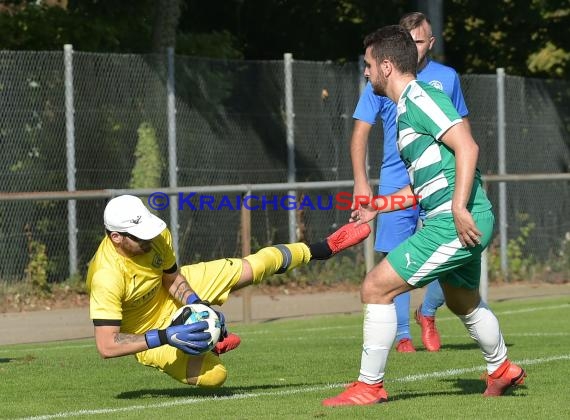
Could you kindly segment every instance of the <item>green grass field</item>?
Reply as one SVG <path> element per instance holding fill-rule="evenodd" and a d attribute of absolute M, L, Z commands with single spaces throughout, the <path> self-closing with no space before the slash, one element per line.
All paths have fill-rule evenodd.
<path fill-rule="evenodd" d="M 440 353 L 428 353 L 422 348 L 417 325 L 412 326 L 418 352 L 414 354 L 391 353 L 385 380 L 390 399 L 387 404 L 361 407 L 327 408 L 321 406 L 321 400 L 340 392 L 344 383 L 355 380 L 358 374 L 362 334 L 362 316 L 344 315 L 278 321 L 252 325 L 234 325 L 231 329 L 243 337 L 240 349 L 222 356 L 230 372 L 225 387 L 215 390 L 204 390 L 181 385 L 164 374 L 137 364 L 132 356 L 104 361 L 97 355 L 93 340 L 85 340 L 6 346 L 0 347 L 0 418 L 29 418 L 33 419 L 76 418 L 150 419 L 161 418 L 250 419 L 257 418 L 301 419 L 322 418 L 337 419 L 392 418 L 442 419 L 569 418 L 568 382 L 570 371 L 570 296 L 504 302 L 491 305 L 500 320 L 511 359 L 522 365 L 528 372 L 527 384 L 500 398 L 483 398 L 484 383 L 479 378 L 484 369 L 483 359 L 478 349 L 468 336 L 462 324 L 445 309 L 439 312 L 438 324 L 444 345 Z"/>

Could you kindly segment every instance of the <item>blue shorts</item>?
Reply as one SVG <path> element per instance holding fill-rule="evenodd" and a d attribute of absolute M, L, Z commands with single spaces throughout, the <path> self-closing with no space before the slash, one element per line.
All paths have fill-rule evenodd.
<path fill-rule="evenodd" d="M 415 208 L 411 207 L 404 210 L 399 210 L 392 212 L 379 214 L 377 218 L 377 229 L 375 243 L 375 251 L 388 253 L 405 240 L 414 234 L 416 230 L 419 216 L 419 205 Z M 379 195 L 387 195 L 399 191 L 401 188 L 388 187 L 384 186 L 380 186 L 379 191 Z"/>

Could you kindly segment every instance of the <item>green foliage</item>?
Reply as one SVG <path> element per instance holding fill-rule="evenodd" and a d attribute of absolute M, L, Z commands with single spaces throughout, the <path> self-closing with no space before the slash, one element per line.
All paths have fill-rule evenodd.
<path fill-rule="evenodd" d="M 559 249 L 551 254 L 547 261 L 539 265 L 540 274 L 539 277 L 544 281 L 555 283 L 567 282 L 570 271 L 570 232 L 567 232 L 561 242 Z"/>
<path fill-rule="evenodd" d="M 509 240 L 507 244 L 508 274 L 508 280 L 513 281 L 519 281 L 531 279 L 536 263 L 532 255 L 525 254 L 525 247 L 531 234 L 536 226 L 535 223 L 530 221 L 528 214 L 524 213 L 517 214 L 517 220 L 520 225 L 519 231 L 517 236 Z M 491 280 L 506 280 L 502 274 L 501 267 L 500 246 L 496 243 L 489 248 L 489 267 Z"/>
<path fill-rule="evenodd" d="M 232 34 L 225 30 L 220 32 L 215 31 L 211 33 L 182 33 L 177 37 L 176 46 L 176 53 L 183 55 L 216 58 L 239 59 L 243 58 L 243 54 L 238 47 L 238 41 Z"/>
<path fill-rule="evenodd" d="M 46 294 L 50 292 L 50 287 L 48 281 L 48 274 L 50 263 L 47 253 L 47 249 L 46 245 L 37 240 L 34 239 L 31 231 L 28 227 L 26 234 L 28 244 L 28 255 L 29 261 L 25 269 L 26 282 L 30 284 L 35 292 L 39 294 Z"/>
<path fill-rule="evenodd" d="M 548 75 L 556 75 L 557 77 L 561 77 L 569 73 L 566 68 L 570 66 L 570 51 L 566 51 L 562 48 L 557 47 L 550 41 L 539 51 L 529 55 L 527 62 L 530 72 L 535 73 L 544 73 Z"/>
<path fill-rule="evenodd" d="M 296 59 L 309 60 L 324 60 L 355 61 L 362 52 L 362 39 L 368 33 L 383 25 L 396 23 L 409 6 L 409 2 L 401 0 L 378 1 L 374 0 L 294 0 L 260 1 L 250 0 L 233 2 L 232 6 L 220 8 L 216 3 L 207 4 L 200 0 L 186 0 L 187 7 L 180 19 L 180 33 L 190 33 L 229 30 L 240 42 L 244 57 L 252 59 L 282 59 L 284 52 L 292 53 Z"/>
<path fill-rule="evenodd" d="M 149 29 L 144 30 L 143 20 L 132 11 L 121 16 L 117 14 L 104 14 L 107 8 L 92 9 L 90 14 L 86 8 L 70 6 L 67 10 L 57 7 L 44 7 L 31 2 L 25 7 L 15 9 L 10 13 L 0 13 L 0 45 L 1 49 L 24 50 L 61 50 L 63 45 L 67 43 L 73 44 L 76 49 L 86 51 L 120 51 L 123 43 L 128 43 L 130 48 L 134 51 L 144 52 L 141 43 L 144 32 L 149 33 Z M 117 13 L 124 10 L 119 4 L 123 2 L 114 2 Z"/>
<path fill-rule="evenodd" d="M 176 46 L 177 54 L 221 58 L 281 59 L 284 52 L 291 52 L 296 59 L 354 61 L 362 51 L 362 38 L 380 26 L 396 23 L 402 14 L 413 10 L 414 5 L 402 0 L 379 1 L 373 0 L 325 0 L 233 1 L 220 7 L 218 3 L 199 0 L 179 0 L 180 17 L 164 21 L 178 20 Z M 560 78 L 569 78 L 570 72 L 568 40 L 570 36 L 570 7 L 567 0 L 497 0 L 492 7 L 481 7 L 480 2 L 464 0 L 443 1 L 445 21 L 444 36 L 447 62 L 461 73 L 494 73 L 497 67 L 503 67 L 508 74 Z M 156 1 L 146 0 L 70 0 L 67 8 L 38 6 L 37 1 L 20 1 L 28 7 L 16 7 L 0 14 L 0 48 L 18 50 L 61 50 L 63 44 L 70 43 L 79 51 L 119 52 L 140 53 L 152 51 L 152 34 L 162 29 Z"/>
<path fill-rule="evenodd" d="M 543 76 L 555 78 L 568 78 L 570 74 L 570 50 L 567 45 L 570 34 L 570 6 L 566 0 L 499 0 L 493 3 L 493 7 L 482 7 L 479 3 L 466 0 L 451 0 L 445 3 L 445 14 L 446 18 L 444 34 L 447 61 L 461 73 L 494 73 L 497 67 L 504 67 L 507 74 L 526 76 Z"/>
<path fill-rule="evenodd" d="M 330 286 L 349 283 L 359 285 L 362 281 L 366 273 L 365 266 L 362 256 L 362 252 L 354 251 L 345 251 L 344 254 L 325 261 L 320 261 L 299 267 L 289 272 L 280 275 L 276 275 L 264 280 L 263 283 L 272 286 L 279 286 L 295 288 L 306 288 L 312 286 Z"/>
<path fill-rule="evenodd" d="M 11 281 L 0 280 L 0 306 L 3 311 L 10 312 L 15 312 L 28 311 L 34 309 L 39 309 L 43 310 L 60 307 L 69 307 L 71 303 L 75 303 L 79 306 L 84 306 L 88 300 L 85 279 L 80 275 L 76 275 L 64 281 L 46 283 L 46 288 L 43 290 L 28 281 L 19 281 L 15 282 Z"/>
<path fill-rule="evenodd" d="M 161 183 L 161 175 L 163 166 L 155 130 L 151 124 L 147 122 L 142 122 L 138 129 L 138 140 L 135 152 L 135 164 L 133 168 L 129 188 L 149 188 L 160 187 Z"/>

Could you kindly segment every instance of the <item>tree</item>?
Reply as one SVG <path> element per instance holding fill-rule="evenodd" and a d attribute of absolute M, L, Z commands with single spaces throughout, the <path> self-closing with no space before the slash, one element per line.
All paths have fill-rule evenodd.
<path fill-rule="evenodd" d="M 157 0 L 155 3 L 155 10 L 152 34 L 152 51 L 158 53 L 164 52 L 166 48 L 175 46 L 178 23 L 181 13 L 179 0 Z"/>
<path fill-rule="evenodd" d="M 446 22 L 444 36 L 446 43 L 447 61 L 461 73 L 494 73 L 496 68 L 503 67 L 508 74 L 527 76 L 544 76 L 556 78 L 568 78 L 570 74 L 570 52 L 568 48 L 568 39 L 570 39 L 570 6 L 566 0 L 498 0 L 492 7 L 481 7 L 478 3 L 465 0 L 449 0 L 445 6 Z"/>
<path fill-rule="evenodd" d="M 409 12 L 412 2 L 401 0 L 377 1 L 373 0 L 225 0 L 222 4 L 197 0 L 69 0 L 66 7 L 48 7 L 48 3 L 29 0 L 8 0 L 0 10 L 0 48 L 18 50 L 61 50 L 63 44 L 70 43 L 79 51 L 145 53 L 156 52 L 175 44 L 177 54 L 223 58 L 282 59 L 284 52 L 291 52 L 297 60 L 317 60 L 354 61 L 362 52 L 362 39 L 366 34 L 383 25 L 395 23 L 403 13 Z M 570 6 L 567 0 L 499 0 L 490 7 L 481 7 L 480 3 L 466 0 L 449 0 L 444 2 L 446 61 L 461 73 L 493 73 L 497 67 L 504 67 L 509 74 L 566 78 L 570 75 L 570 49 L 567 45 L 570 34 Z"/>

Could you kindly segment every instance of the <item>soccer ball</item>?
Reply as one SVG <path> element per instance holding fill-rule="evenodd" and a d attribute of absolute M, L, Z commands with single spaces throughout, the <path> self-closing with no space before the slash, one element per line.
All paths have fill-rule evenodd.
<path fill-rule="evenodd" d="M 208 323 L 208 327 L 205 331 L 211 333 L 211 339 L 207 351 L 212 350 L 219 340 L 221 332 L 221 328 L 220 321 L 215 311 L 207 305 L 201 304 L 190 304 L 182 307 L 178 309 L 172 318 L 174 320 L 179 317 L 186 307 L 191 309 L 191 313 L 184 322 L 185 326 L 196 322 L 205 321 Z"/>

